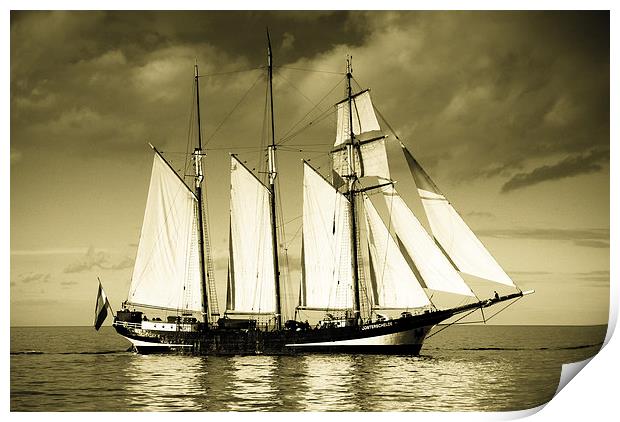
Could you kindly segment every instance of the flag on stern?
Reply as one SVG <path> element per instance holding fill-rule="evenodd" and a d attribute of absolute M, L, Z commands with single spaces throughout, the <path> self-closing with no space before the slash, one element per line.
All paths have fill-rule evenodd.
<path fill-rule="evenodd" d="M 95 310 L 95 315 L 94 326 L 96 330 L 100 330 L 99 329 L 107 317 L 108 315 L 108 308 L 112 309 L 110 304 L 101 284 L 100 280 L 98 278 L 99 284 L 98 291 Z"/>

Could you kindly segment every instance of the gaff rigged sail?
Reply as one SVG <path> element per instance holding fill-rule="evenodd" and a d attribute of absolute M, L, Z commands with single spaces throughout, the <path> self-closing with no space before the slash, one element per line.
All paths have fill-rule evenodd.
<path fill-rule="evenodd" d="M 200 312 L 202 312 L 202 300 L 200 292 L 200 264 L 198 243 L 197 212 L 197 200 L 194 194 L 161 156 L 156 152 L 154 158 L 145 213 L 128 299 L 131 304 Z"/>
<path fill-rule="evenodd" d="M 304 162 L 303 225 L 303 269 L 304 279 L 303 306 L 324 309 L 350 309 L 352 305 L 352 288 L 353 278 L 352 273 L 350 232 L 348 211 L 348 200 L 308 164 Z"/>
<path fill-rule="evenodd" d="M 274 268 L 270 208 L 270 190 L 254 176 L 236 157 L 232 155 L 231 162 L 230 236 L 229 297 L 228 310 L 243 313 L 270 313 L 276 311 L 275 298 Z"/>

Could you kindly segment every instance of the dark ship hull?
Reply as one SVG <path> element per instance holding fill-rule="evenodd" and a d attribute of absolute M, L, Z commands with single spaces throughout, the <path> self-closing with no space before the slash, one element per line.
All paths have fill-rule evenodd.
<path fill-rule="evenodd" d="M 417 355 L 420 351 L 427 334 L 436 325 L 458 314 L 491 306 L 497 303 L 521 297 L 524 293 L 517 293 L 445 310 L 432 311 L 417 315 L 407 314 L 398 319 L 348 326 L 299 329 L 288 329 L 265 331 L 254 327 L 242 328 L 232 328 L 222 327 L 205 329 L 202 324 L 177 324 L 134 322 L 121 321 L 118 313 L 114 323 L 116 331 L 131 342 L 135 351 L 139 353 L 174 353 L 198 355 L 289 355 L 309 353 L 348 353 Z"/>

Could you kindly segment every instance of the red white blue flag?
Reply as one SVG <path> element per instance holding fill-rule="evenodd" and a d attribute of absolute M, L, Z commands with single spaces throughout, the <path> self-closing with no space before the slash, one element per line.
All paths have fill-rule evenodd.
<path fill-rule="evenodd" d="M 99 284 L 97 298 L 96 302 L 95 313 L 94 326 L 96 330 L 100 330 L 99 329 L 107 317 L 108 315 L 108 307 L 112 313 L 113 311 L 105 293 L 99 279 Z"/>

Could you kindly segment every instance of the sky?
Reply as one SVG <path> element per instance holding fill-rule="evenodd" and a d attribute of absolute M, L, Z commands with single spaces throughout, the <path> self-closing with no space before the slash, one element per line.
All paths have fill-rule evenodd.
<path fill-rule="evenodd" d="M 193 64 L 199 62 L 209 222 L 220 308 L 224 306 L 228 248 L 229 152 L 237 152 L 250 168 L 259 171 L 266 135 L 264 126 L 266 45 L 265 28 L 270 28 L 275 63 L 274 90 L 276 138 L 282 143 L 278 156 L 280 195 L 288 261 L 287 299 L 298 297 L 302 158 L 325 171 L 328 151 L 335 137 L 335 116 L 313 120 L 320 112 L 327 112 L 344 95 L 343 74 L 347 54 L 353 57 L 353 76 L 361 88 L 370 88 L 375 106 L 520 288 L 537 290 L 492 321 L 505 324 L 604 324 L 608 318 L 610 259 L 610 133 L 609 12 L 16 12 L 11 13 L 10 44 L 10 309 L 11 325 L 91 325 L 99 275 L 115 309 L 127 296 L 142 221 L 152 160 L 149 141 L 182 172 L 187 145 L 195 140 L 192 122 Z M 397 156 L 394 174 L 405 174 Z M 297 129 L 312 121 L 309 129 L 297 134 Z"/>

